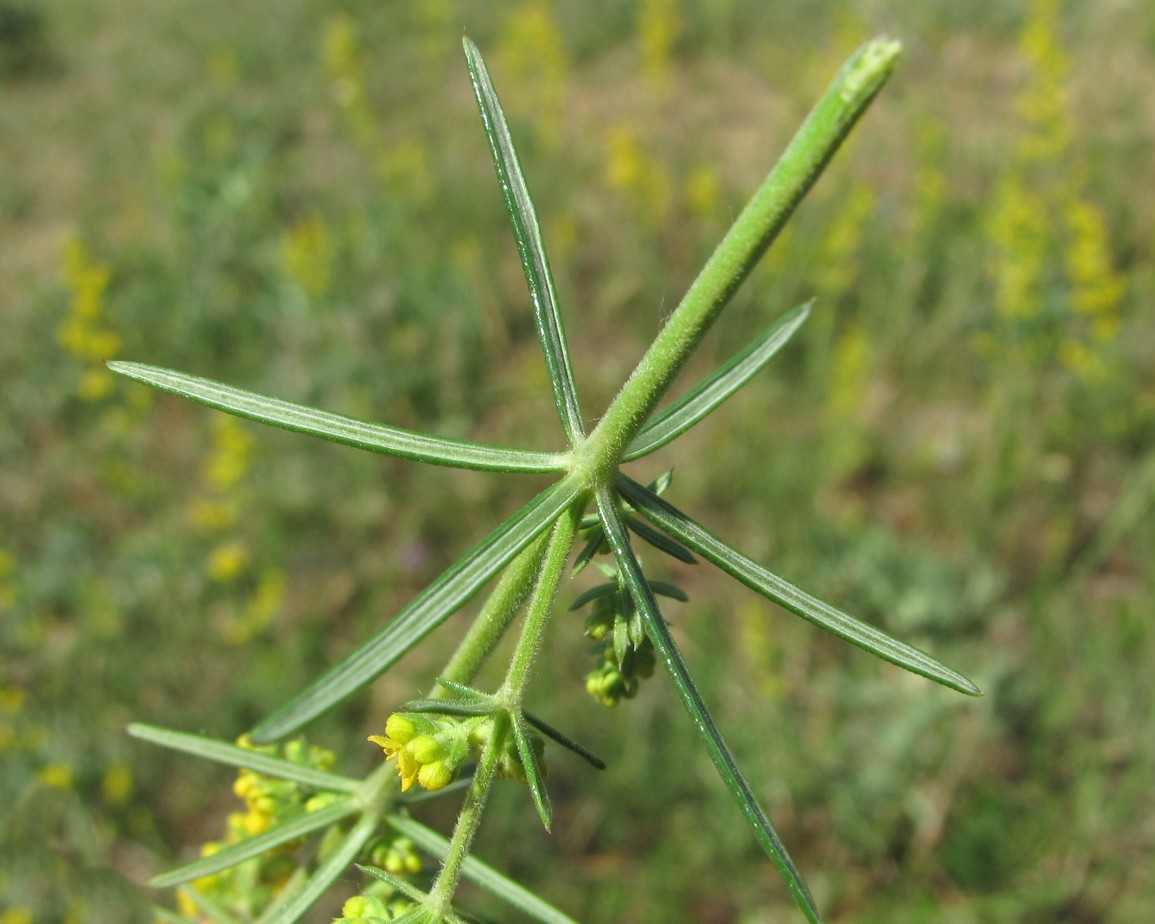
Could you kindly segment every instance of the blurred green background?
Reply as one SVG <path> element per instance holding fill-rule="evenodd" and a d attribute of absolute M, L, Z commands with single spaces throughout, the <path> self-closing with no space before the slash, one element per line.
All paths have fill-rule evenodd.
<path fill-rule="evenodd" d="M 1144 0 L 926 3 L 525 0 L 521 2 L 330 0 L 3 0 L 0 4 L 0 394 L 0 923 L 150 920 L 139 883 L 218 835 L 234 803 L 226 771 L 127 740 L 131 719 L 233 738 L 368 636 L 430 579 L 541 486 L 532 479 L 427 469 L 247 424 L 110 377 L 105 358 L 153 362 L 345 413 L 458 437 L 552 449 L 561 441 L 520 271 L 459 49 L 464 27 L 483 49 L 506 107 L 550 247 L 586 411 L 602 408 L 845 55 L 880 31 L 902 38 L 908 51 L 892 83 L 716 328 L 685 381 L 706 373 L 786 309 L 816 294 L 814 317 L 765 374 L 695 432 L 635 469 L 639 478 L 676 466 L 672 500 L 786 578 L 924 648 L 977 680 L 987 696 L 968 701 L 838 643 L 701 566 L 673 572 L 692 600 L 667 612 L 722 726 L 831 922 L 1149 922 L 1155 904 L 1155 367 L 1151 243 L 1155 229 L 1155 20 Z M 661 678 L 614 712 L 596 705 L 582 690 L 591 661 L 578 614 L 557 613 L 533 707 L 609 759 L 605 774 L 554 755 L 555 835 L 544 835 L 523 789 L 501 786 L 477 851 L 585 922 L 773 922 L 799 919 Z M 367 693 L 309 731 L 357 774 L 380 757 L 364 740 L 398 702 L 426 686 L 466 624 L 457 618 Z M 454 807 L 436 805 L 423 817 L 445 829 Z"/>

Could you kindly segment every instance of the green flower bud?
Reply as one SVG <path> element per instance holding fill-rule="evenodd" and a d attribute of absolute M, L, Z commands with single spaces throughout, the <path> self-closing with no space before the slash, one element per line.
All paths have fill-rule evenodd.
<path fill-rule="evenodd" d="M 417 725 L 409 718 L 403 714 L 395 713 L 389 716 L 386 723 L 386 736 L 401 744 L 408 742 L 417 736 L 419 732 Z"/>
<path fill-rule="evenodd" d="M 342 909 L 342 920 L 348 924 L 359 924 L 363 921 L 375 920 L 389 920 L 391 915 L 386 905 L 381 899 L 370 896 L 356 896 L 347 900 Z"/>
<path fill-rule="evenodd" d="M 446 749 L 444 744 L 436 738 L 430 735 L 421 735 L 408 742 L 407 748 L 419 764 L 429 764 L 441 760 L 445 755 Z"/>
<path fill-rule="evenodd" d="M 437 761 L 422 766 L 418 772 L 417 777 L 418 782 L 426 789 L 430 791 L 436 791 L 448 785 L 455 778 L 455 771 L 441 761 Z"/>

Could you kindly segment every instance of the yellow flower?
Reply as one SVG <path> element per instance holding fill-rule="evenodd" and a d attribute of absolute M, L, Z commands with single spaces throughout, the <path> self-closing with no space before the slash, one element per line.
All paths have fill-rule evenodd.
<path fill-rule="evenodd" d="M 68 764 L 61 762 L 53 762 L 42 767 L 38 774 L 38 779 L 47 786 L 60 790 L 67 790 L 71 788 L 73 777 L 72 769 Z"/>
<path fill-rule="evenodd" d="M 225 583 L 233 580 L 246 571 L 251 562 L 251 554 L 246 545 L 240 541 L 231 541 L 217 547 L 210 555 L 207 567 L 208 574 L 214 581 Z"/>

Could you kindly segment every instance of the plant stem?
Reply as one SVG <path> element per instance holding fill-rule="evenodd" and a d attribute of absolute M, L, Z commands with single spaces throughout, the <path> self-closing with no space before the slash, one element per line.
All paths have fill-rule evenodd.
<path fill-rule="evenodd" d="M 503 711 L 495 714 L 492 732 L 484 747 L 464 803 L 460 811 L 443 866 L 430 889 L 427 900 L 431 910 L 442 916 L 450 912 L 452 899 L 474 836 L 479 826 L 510 726 L 509 715 Z"/>
<path fill-rule="evenodd" d="M 509 627 L 533 585 L 533 581 L 545 556 L 549 538 L 548 533 L 544 533 L 514 559 L 505 569 L 498 583 L 441 674 L 444 678 L 462 684 L 470 684 Z M 429 695 L 433 698 L 443 698 L 451 694 L 439 684 L 435 684 Z"/>
<path fill-rule="evenodd" d="M 541 564 L 533 594 L 528 606 L 522 633 L 509 664 L 499 699 L 505 695 L 507 708 L 519 708 L 532 664 L 539 645 L 542 630 L 551 611 L 560 586 L 560 580 L 572 549 L 585 504 L 584 498 L 569 507 L 556 521 L 549 544 Z"/>
<path fill-rule="evenodd" d="M 585 504 L 584 498 L 572 504 L 556 521 L 538 569 L 522 632 L 503 684 L 504 697 L 518 708 L 546 618 L 551 610 L 559 588 L 560 580 L 570 553 Z M 510 712 L 498 711 L 494 716 L 493 730 L 485 745 L 451 839 L 445 862 L 429 893 L 430 907 L 442 913 L 448 912 L 463 863 L 480 822 L 510 726 Z M 525 568 L 524 563 L 515 558 L 514 567 Z"/>
<path fill-rule="evenodd" d="M 643 425 L 720 312 L 775 238 L 891 73 L 902 48 L 897 41 L 877 39 L 864 45 L 846 62 L 756 193 L 731 227 L 586 442 L 575 449 L 574 468 L 580 468 L 585 485 L 593 489 L 606 482 L 625 449 Z"/>

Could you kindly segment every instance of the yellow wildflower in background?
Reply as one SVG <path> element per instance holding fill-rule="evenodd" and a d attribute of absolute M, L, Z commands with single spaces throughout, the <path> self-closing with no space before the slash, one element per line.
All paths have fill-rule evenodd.
<path fill-rule="evenodd" d="M 332 261 L 332 242 L 328 229 L 322 220 L 316 217 L 309 217 L 296 222 L 283 234 L 281 246 L 281 253 L 286 272 L 308 295 L 316 297 L 324 294 L 329 287 Z"/>
<path fill-rule="evenodd" d="M 57 328 L 57 340 L 64 350 L 81 362 L 84 367 L 76 391 L 77 395 L 85 401 L 96 401 L 109 394 L 113 383 L 112 373 L 105 367 L 105 362 L 114 357 L 121 344 L 120 336 L 108 326 L 105 318 L 104 295 L 111 279 L 110 267 L 96 261 L 80 239 L 74 236 L 66 243 L 62 255 L 62 274 L 65 287 L 69 294 L 69 315 Z"/>
<path fill-rule="evenodd" d="M 251 563 L 252 557 L 247 545 L 240 540 L 227 542 L 215 548 L 210 554 L 207 566 L 207 573 L 212 580 L 222 583 L 226 583 L 236 579 L 247 570 Z"/>
<path fill-rule="evenodd" d="M 856 183 L 845 197 L 838 210 L 823 244 L 822 254 L 817 262 L 814 280 L 819 293 L 835 296 L 842 296 L 851 291 L 859 275 L 861 267 L 861 250 L 866 228 L 875 206 L 876 195 L 873 189 L 864 183 Z"/>
<path fill-rule="evenodd" d="M 565 110 L 571 67 L 561 31 L 556 23 L 548 0 L 528 0 L 513 11 L 507 18 L 496 49 L 496 57 L 507 81 L 525 100 L 524 106 L 533 112 L 535 130 L 546 145 L 554 149 L 560 144 L 565 118 Z"/>
<path fill-rule="evenodd" d="M 38 780 L 51 788 L 64 791 L 71 789 L 73 778 L 73 772 L 71 766 L 63 762 L 53 762 L 42 767 L 37 775 Z"/>
<path fill-rule="evenodd" d="M 649 227 L 661 227 L 669 211 L 671 196 L 670 181 L 663 165 L 645 154 L 634 131 L 630 126 L 620 124 L 610 129 L 607 138 L 607 160 L 605 174 L 608 185 L 615 190 L 627 193 L 644 221 Z"/>
<path fill-rule="evenodd" d="M 1054 0 L 1029 0 L 1028 15 L 1018 47 L 1028 76 L 1014 103 L 1025 128 L 1005 176 L 1001 179 L 988 221 L 995 313 L 1004 323 L 978 337 L 975 348 L 988 358 L 1026 364 L 1028 368 L 1048 364 L 1055 359 L 1084 383 L 1102 378 L 1108 372 L 1106 350 L 1117 338 L 1121 325 L 1120 311 L 1126 283 L 1113 265 L 1109 231 L 1100 209 L 1088 200 L 1085 190 L 1087 166 L 1072 146 L 1076 126 L 1066 82 L 1072 65 L 1060 42 L 1059 4 Z"/>
<path fill-rule="evenodd" d="M 133 790 L 133 779 L 131 769 L 127 764 L 119 763 L 109 767 L 103 775 L 101 787 L 102 797 L 107 804 L 114 806 L 124 805 L 128 800 Z"/>
<path fill-rule="evenodd" d="M 247 473 L 254 440 L 235 417 L 221 414 L 213 416 L 211 452 L 205 464 L 205 482 L 212 490 L 222 493 L 235 486 Z"/>
<path fill-rule="evenodd" d="M 355 139 L 366 151 L 374 152 L 377 146 L 378 132 L 366 91 L 364 59 L 355 21 L 346 14 L 338 14 L 328 20 L 325 27 L 322 53 L 325 67 L 332 84 L 334 97 L 342 110 Z"/>
<path fill-rule="evenodd" d="M 642 70 L 652 89 L 658 92 L 665 90 L 669 85 L 673 64 L 673 49 L 682 29 L 678 0 L 641 0 L 638 9 L 637 29 L 642 61 Z"/>
<path fill-rule="evenodd" d="M 701 221 L 716 217 L 720 208 L 722 196 L 722 183 L 715 168 L 710 165 L 700 165 L 691 171 L 686 181 L 685 195 L 687 208 L 691 216 Z"/>

